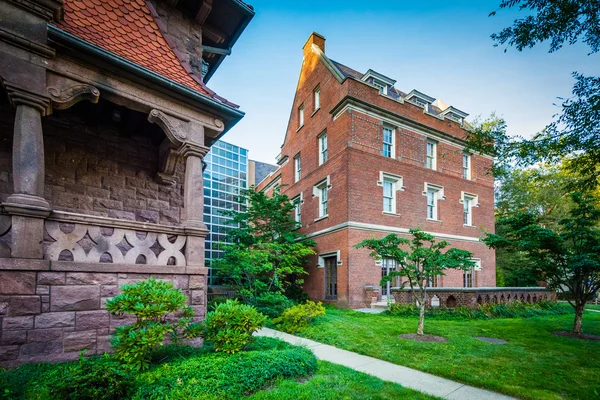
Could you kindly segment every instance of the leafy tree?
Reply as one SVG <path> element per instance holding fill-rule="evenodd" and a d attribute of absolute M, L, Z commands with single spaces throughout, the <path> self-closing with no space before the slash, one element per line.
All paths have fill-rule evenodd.
<path fill-rule="evenodd" d="M 231 223 L 238 227 L 228 228 L 228 239 L 231 245 L 224 246 L 224 256 L 214 264 L 223 276 L 236 288 L 244 302 L 254 304 L 259 298 L 271 299 L 275 294 L 285 299 L 282 294 L 292 285 L 302 285 L 304 280 L 300 278 L 307 273 L 303 266 L 307 256 L 314 254 L 312 248 L 315 244 L 297 231 L 298 225 L 291 216 L 296 205 L 285 195 L 275 190 L 272 197 L 251 189 L 241 192 L 241 201 L 247 204 L 247 210 L 241 212 L 229 211 L 223 213 L 232 217 Z"/>
<path fill-rule="evenodd" d="M 560 220 L 558 229 L 551 229 L 540 224 L 539 217 L 531 213 L 522 213 L 502 221 L 509 227 L 505 235 L 487 234 L 483 241 L 490 247 L 496 249 L 505 249 L 526 254 L 532 271 L 542 280 L 546 280 L 551 288 L 569 292 L 569 303 L 575 308 L 574 333 L 581 334 L 583 314 L 586 303 L 594 298 L 600 287 L 600 231 L 597 227 L 600 220 L 600 209 L 594 197 L 576 192 L 570 195 L 574 205 L 569 212 L 570 216 Z"/>
<path fill-rule="evenodd" d="M 511 148 L 517 151 L 509 156 L 515 156 L 524 164 L 532 164 L 540 161 L 556 162 L 566 158 L 566 166 L 579 177 L 573 186 L 585 191 L 600 185 L 600 77 L 588 77 L 574 72 L 575 83 L 572 98 L 562 100 L 562 113 L 555 122 L 529 140 L 518 140 L 503 149 Z M 550 53 L 560 49 L 564 43 L 573 44 L 581 39 L 590 49 L 590 54 L 600 51 L 600 2 L 594 0 L 501 0 L 500 9 L 518 8 L 529 11 L 531 15 L 515 20 L 512 26 L 492 35 L 492 39 L 499 45 L 515 46 L 519 52 L 546 40 L 550 41 Z"/>
<path fill-rule="evenodd" d="M 402 287 L 408 283 L 413 297 L 417 300 L 420 312 L 417 334 L 423 335 L 425 307 L 428 300 L 428 294 L 427 289 L 429 285 L 436 277 L 445 275 L 445 270 L 450 269 L 468 270 L 474 267 L 471 253 L 465 250 L 450 247 L 445 253 L 441 251 L 450 245 L 445 241 L 436 242 L 434 236 L 416 228 L 409 231 L 413 237 L 411 240 L 392 234 L 380 239 L 373 238 L 364 240 L 353 247 L 358 248 L 366 248 L 372 251 L 370 256 L 376 259 L 394 259 L 397 264 L 397 270 L 390 273 L 382 279 L 381 285 L 391 281 L 395 277 L 406 277 L 409 282 L 403 282 Z M 408 251 L 403 249 L 404 246 L 408 246 Z"/>

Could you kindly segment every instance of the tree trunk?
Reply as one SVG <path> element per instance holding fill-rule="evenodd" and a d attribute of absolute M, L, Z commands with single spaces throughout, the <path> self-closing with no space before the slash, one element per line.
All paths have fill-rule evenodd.
<path fill-rule="evenodd" d="M 424 323 L 425 305 L 425 301 L 420 301 L 419 307 L 420 311 L 418 328 L 417 333 L 417 335 L 423 335 Z"/>
<path fill-rule="evenodd" d="M 585 303 L 581 304 L 576 304 L 575 309 L 575 317 L 574 324 L 573 333 L 580 335 L 582 332 L 582 322 L 585 305 Z"/>

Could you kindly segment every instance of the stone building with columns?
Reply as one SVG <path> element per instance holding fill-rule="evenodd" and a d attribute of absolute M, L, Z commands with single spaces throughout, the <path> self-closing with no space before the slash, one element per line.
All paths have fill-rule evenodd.
<path fill-rule="evenodd" d="M 0 0 L 0 366 L 10 366 L 25 362 L 75 359 L 81 349 L 92 355 L 106 351 L 113 328 L 128 321 L 126 317 L 111 316 L 104 308 L 105 301 L 118 293 L 120 285 L 154 277 L 171 281 L 188 295 L 199 319 L 205 317 L 207 269 L 204 265 L 204 240 L 208 232 L 203 221 L 203 158 L 212 144 L 245 115 L 236 106 L 205 86 L 255 13 L 251 7 L 238 0 L 106 0 Z"/>

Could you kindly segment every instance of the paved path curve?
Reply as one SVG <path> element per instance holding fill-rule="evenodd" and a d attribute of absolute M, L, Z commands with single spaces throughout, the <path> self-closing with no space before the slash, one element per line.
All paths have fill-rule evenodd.
<path fill-rule="evenodd" d="M 466 385 L 416 370 L 374 358 L 339 349 L 335 347 L 263 327 L 256 335 L 278 338 L 291 344 L 310 348 L 318 359 L 345 366 L 354 370 L 374 376 L 383 380 L 393 382 L 403 386 L 445 399 L 454 400 L 515 400 L 512 397 Z"/>

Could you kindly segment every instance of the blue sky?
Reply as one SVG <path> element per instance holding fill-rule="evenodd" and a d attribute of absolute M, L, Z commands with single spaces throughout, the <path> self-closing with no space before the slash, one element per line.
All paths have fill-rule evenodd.
<path fill-rule="evenodd" d="M 573 80 L 570 74 L 574 71 L 597 75 L 600 55 L 587 56 L 588 48 L 583 45 L 567 46 L 555 53 L 547 53 L 548 45 L 543 44 L 522 52 L 493 46 L 490 35 L 511 24 L 514 18 L 525 14 L 514 11 L 500 11 L 494 18 L 487 15 L 496 9 L 501 0 L 408 1 L 404 0 L 389 1 L 307 0 L 301 2 L 282 0 L 249 0 L 256 10 L 256 15 L 233 49 L 233 54 L 226 59 L 209 83 L 209 87 L 226 98 L 240 105 L 247 116 L 224 136 L 224 140 L 249 149 L 251 159 L 273 163 L 283 141 L 302 61 L 302 46 L 312 31 L 326 36 L 326 54 L 331 58 L 364 73 L 371 68 L 398 81 L 395 87 L 406 92 L 416 89 L 470 114 L 469 120 L 479 115 L 487 116 L 494 111 L 506 119 L 510 135 L 529 136 L 543 129 L 558 111 L 557 97 L 570 97 Z"/>

